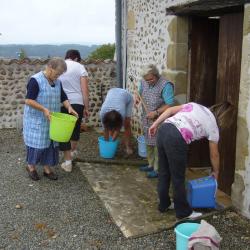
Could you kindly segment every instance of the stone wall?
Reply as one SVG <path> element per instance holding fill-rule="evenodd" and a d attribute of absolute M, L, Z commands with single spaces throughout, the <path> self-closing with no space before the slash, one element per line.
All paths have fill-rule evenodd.
<path fill-rule="evenodd" d="M 141 78 L 140 73 L 143 65 L 151 63 L 156 64 L 160 72 L 160 73 L 175 84 L 175 98 L 177 103 L 181 103 L 186 102 L 187 96 L 187 76 L 188 48 L 187 44 L 188 38 L 188 22 L 186 18 L 170 16 L 166 15 L 166 0 L 152 1 L 154 0 L 127 0 L 127 18 L 126 31 L 127 53 L 127 76 L 132 75 L 136 81 L 133 83 L 127 78 L 127 86 L 132 93 Z M 141 106 L 135 109 L 133 120 L 133 128 L 136 134 L 141 134 Z"/>
<path fill-rule="evenodd" d="M 232 198 L 234 206 L 240 210 L 244 215 L 250 218 L 250 154 L 249 156 L 250 148 L 250 139 L 249 135 L 250 127 L 250 4 L 246 4 L 245 8 L 243 30 L 242 58 L 241 69 L 241 76 L 239 98 L 237 129 L 236 154 L 236 161 L 235 178 L 234 183 L 232 186 Z"/>
<path fill-rule="evenodd" d="M 41 60 L 29 60 L 27 59 L 22 61 L 16 60 L 10 60 L 4 59 L 0 61 L 0 128 L 11 128 L 20 127 L 22 118 L 27 81 L 30 76 L 44 68 L 48 60 L 39 61 Z M 99 110 L 107 91 L 111 87 L 116 86 L 116 82 L 115 63 L 109 59 L 104 61 L 84 61 L 82 62 L 86 68 L 89 74 L 90 106 L 90 116 L 86 123 L 91 126 L 100 126 L 99 114 Z"/>

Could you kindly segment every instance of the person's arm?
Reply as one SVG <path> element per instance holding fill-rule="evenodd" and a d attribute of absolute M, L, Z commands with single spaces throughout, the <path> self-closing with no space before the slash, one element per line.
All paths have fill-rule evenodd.
<path fill-rule="evenodd" d="M 153 111 L 148 113 L 147 117 L 150 119 L 155 119 L 161 115 L 167 108 L 171 107 L 174 103 L 174 91 L 173 84 L 169 82 L 167 82 L 164 88 L 163 88 L 161 96 L 164 101 L 164 104 Z"/>
<path fill-rule="evenodd" d="M 36 101 L 31 99 L 25 99 L 25 104 L 26 104 L 32 107 L 33 108 L 38 110 L 44 113 L 45 117 L 49 120 L 50 120 L 50 111 L 46 108 L 40 104 Z"/>
<path fill-rule="evenodd" d="M 63 102 L 63 106 L 68 110 L 68 113 L 73 115 L 77 117 L 78 119 L 78 113 L 73 109 L 68 100 L 66 100 Z"/>
<path fill-rule="evenodd" d="M 27 92 L 25 102 L 25 104 L 31 106 L 31 107 L 40 111 L 44 113 L 45 117 L 49 120 L 50 120 L 50 111 L 46 108 L 37 102 L 36 100 L 39 93 L 39 87 L 38 83 L 35 78 L 31 78 L 28 83 L 27 86 Z"/>
<path fill-rule="evenodd" d="M 84 116 L 87 117 L 89 116 L 89 95 L 88 82 L 88 78 L 86 76 L 82 76 L 80 79 L 81 89 L 84 101 Z"/>
<path fill-rule="evenodd" d="M 211 174 L 212 175 L 218 180 L 219 172 L 220 154 L 219 156 L 218 144 L 214 142 L 210 141 L 209 142 L 210 159 L 212 166 L 213 170 Z"/>
<path fill-rule="evenodd" d="M 177 113 L 182 109 L 182 105 L 177 106 L 171 107 L 165 110 L 152 125 L 149 129 L 149 135 L 152 136 L 156 134 L 157 129 L 159 125 L 169 117 L 172 116 Z"/>

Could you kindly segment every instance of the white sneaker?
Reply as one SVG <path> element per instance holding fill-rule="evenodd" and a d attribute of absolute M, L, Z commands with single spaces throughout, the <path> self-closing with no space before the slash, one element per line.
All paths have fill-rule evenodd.
<path fill-rule="evenodd" d="M 198 217 L 202 216 L 202 213 L 193 211 L 188 217 L 185 218 L 188 219 L 197 219 Z"/>
<path fill-rule="evenodd" d="M 168 208 L 170 210 L 174 210 L 174 203 L 172 201 Z"/>
<path fill-rule="evenodd" d="M 76 150 L 72 151 L 71 150 L 71 155 L 72 159 L 75 159 L 77 157 L 78 153 L 78 151 Z"/>
<path fill-rule="evenodd" d="M 69 172 L 73 171 L 72 170 L 72 163 L 66 164 L 66 162 L 63 162 L 61 165 L 61 167 L 64 171 Z"/>

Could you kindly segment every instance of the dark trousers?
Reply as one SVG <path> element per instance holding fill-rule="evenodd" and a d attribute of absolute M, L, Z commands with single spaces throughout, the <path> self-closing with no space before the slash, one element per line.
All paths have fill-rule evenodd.
<path fill-rule="evenodd" d="M 187 161 L 187 154 L 188 146 L 184 140 L 182 136 L 178 130 L 173 124 L 167 123 L 163 123 L 159 129 L 157 135 L 157 144 L 159 160 L 159 167 L 158 190 L 158 194 L 160 202 L 159 207 L 165 210 L 171 203 L 169 193 L 170 181 L 172 181 L 174 196 L 173 198 L 176 215 L 176 217 L 180 219 L 188 216 L 193 212 L 187 201 L 186 195 L 185 184 L 185 172 Z"/>
<path fill-rule="evenodd" d="M 71 150 L 71 145 L 70 141 L 78 141 L 80 137 L 80 129 L 81 123 L 83 116 L 84 105 L 76 104 L 71 104 L 71 105 L 76 112 L 78 113 L 78 117 L 79 117 L 77 121 L 69 142 L 63 143 L 59 143 L 59 149 L 62 151 L 66 151 Z M 64 113 L 68 114 L 68 110 L 64 107 L 61 107 L 61 112 Z"/>

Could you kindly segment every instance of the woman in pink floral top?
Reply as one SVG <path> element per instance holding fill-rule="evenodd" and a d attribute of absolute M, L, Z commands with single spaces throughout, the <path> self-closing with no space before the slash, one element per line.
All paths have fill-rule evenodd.
<path fill-rule="evenodd" d="M 187 156 L 188 146 L 192 141 L 199 140 L 206 137 L 209 141 L 210 158 L 213 170 L 212 174 L 217 180 L 219 173 L 219 153 L 218 149 L 219 133 L 219 128 L 223 129 L 230 126 L 232 114 L 235 110 L 233 106 L 228 102 L 224 102 L 213 106 L 209 109 L 197 103 L 190 102 L 186 104 L 169 108 L 155 121 L 149 129 L 149 135 L 152 136 L 156 134 L 157 128 L 157 145 L 159 157 L 159 173 L 158 192 L 160 203 L 158 208 L 160 212 L 164 212 L 171 207 L 171 201 L 169 195 L 170 180 L 172 179 L 174 194 L 173 200 L 177 218 L 180 219 L 188 217 L 192 219 L 203 215 L 200 213 L 193 212 L 186 199 L 185 182 L 185 170 L 187 163 Z M 160 124 L 162 124 L 159 129 L 158 128 Z"/>

